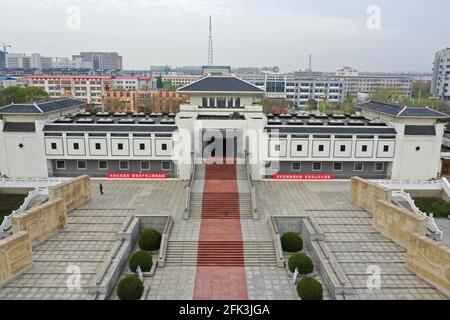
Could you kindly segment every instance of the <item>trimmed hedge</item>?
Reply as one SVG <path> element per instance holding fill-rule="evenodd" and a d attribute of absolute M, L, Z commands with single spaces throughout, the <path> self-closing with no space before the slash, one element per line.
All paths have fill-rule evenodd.
<path fill-rule="evenodd" d="M 129 275 L 120 280 L 120 281 L 117 288 L 117 293 L 118 297 L 122 300 L 136 300 L 140 299 L 144 290 L 143 284 L 140 279 L 139 279 L 134 275 Z"/>
<path fill-rule="evenodd" d="M 301 237 L 298 233 L 292 232 L 285 232 L 281 238 L 282 249 L 287 252 L 297 252 L 302 250 L 303 248 L 303 241 Z"/>
<path fill-rule="evenodd" d="M 313 263 L 310 257 L 303 253 L 295 253 L 289 258 L 288 263 L 288 267 L 291 272 L 295 272 L 295 269 L 298 268 L 299 273 L 302 274 L 308 274 L 312 272 L 314 268 Z"/>
<path fill-rule="evenodd" d="M 145 229 L 140 235 L 138 243 L 140 248 L 143 250 L 147 251 L 151 251 L 158 250 L 160 247 L 161 238 L 161 234 L 157 231 L 153 229 Z"/>
<path fill-rule="evenodd" d="M 152 257 L 148 252 L 142 251 L 137 251 L 130 257 L 129 262 L 129 266 L 132 272 L 136 272 L 137 267 L 140 266 L 142 272 L 146 272 L 150 271 L 151 268 L 153 263 L 152 262 Z"/>
<path fill-rule="evenodd" d="M 297 292 L 301 299 L 304 300 L 322 300 L 323 298 L 323 287 L 321 283 L 315 279 L 310 277 L 303 277 L 297 284 Z"/>

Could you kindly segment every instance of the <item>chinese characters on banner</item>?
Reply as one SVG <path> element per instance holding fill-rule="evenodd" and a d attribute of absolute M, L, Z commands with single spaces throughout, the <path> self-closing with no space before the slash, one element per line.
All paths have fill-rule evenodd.
<path fill-rule="evenodd" d="M 107 174 L 107 178 L 114 179 L 167 179 L 169 174 L 165 173 L 126 173 L 110 172 Z"/>
<path fill-rule="evenodd" d="M 334 180 L 335 176 L 331 174 L 276 174 L 272 176 L 274 180 Z"/>

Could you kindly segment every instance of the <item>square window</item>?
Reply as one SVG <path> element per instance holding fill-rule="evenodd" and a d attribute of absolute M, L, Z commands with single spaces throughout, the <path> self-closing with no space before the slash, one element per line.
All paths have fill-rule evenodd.
<path fill-rule="evenodd" d="M 141 161 L 141 170 L 150 170 L 150 162 L 148 161 Z"/>
<path fill-rule="evenodd" d="M 300 152 L 301 152 L 303 148 L 302 149 L 302 145 L 297 145 L 297 151 Z"/>
<path fill-rule="evenodd" d="M 388 145 L 384 145 L 383 148 L 383 152 L 389 152 L 389 146 Z"/>
<path fill-rule="evenodd" d="M 355 162 L 354 165 L 354 171 L 363 171 L 363 163 L 361 162 Z"/>
<path fill-rule="evenodd" d="M 162 170 L 171 170 L 171 162 L 167 161 L 163 161 L 162 164 Z"/>
<path fill-rule="evenodd" d="M 145 144 L 144 143 L 140 143 L 139 148 L 141 150 L 145 150 Z"/>
<path fill-rule="evenodd" d="M 312 171 L 321 171 L 322 169 L 322 163 L 318 162 L 314 163 L 312 165 Z"/>
<path fill-rule="evenodd" d="M 337 162 L 333 164 L 333 171 L 342 171 L 343 165 L 343 163 L 339 162 Z"/>
<path fill-rule="evenodd" d="M 104 160 L 102 160 L 98 162 L 98 166 L 99 170 L 107 170 L 108 168 L 108 162 Z"/>
<path fill-rule="evenodd" d="M 345 152 L 346 150 L 346 145 L 341 145 L 340 148 L 340 152 Z"/>
<path fill-rule="evenodd" d="M 52 150 L 56 150 L 57 148 L 57 143 L 53 142 L 51 144 L 51 148 Z"/>
<path fill-rule="evenodd" d="M 379 172 L 384 170 L 384 163 L 375 163 L 374 167 L 374 171 L 375 171 Z"/>
<path fill-rule="evenodd" d="M 299 162 L 296 162 L 292 163 L 292 171 L 301 171 L 301 163 Z"/>
<path fill-rule="evenodd" d="M 99 143 L 95 143 L 95 148 L 96 150 L 100 150 L 101 148 L 101 144 Z"/>
<path fill-rule="evenodd" d="M 368 146 L 366 145 L 362 145 L 362 150 L 361 148 L 362 152 L 367 152 L 368 148 Z"/>
<path fill-rule="evenodd" d="M 123 150 L 123 143 L 118 143 L 117 146 L 118 150 Z"/>
<path fill-rule="evenodd" d="M 56 161 L 56 168 L 59 169 L 66 169 L 65 162 L 66 161 L 60 160 L 58 161 Z"/>
<path fill-rule="evenodd" d="M 77 163 L 77 168 L 80 170 L 86 170 L 87 168 L 87 162 L 84 160 L 78 160 Z"/>
<path fill-rule="evenodd" d="M 324 145 L 319 145 L 318 147 L 318 151 L 321 152 L 325 151 L 324 150 Z"/>
<path fill-rule="evenodd" d="M 119 169 L 122 170 L 128 170 L 129 168 L 129 162 L 127 161 L 120 161 L 119 164 Z"/>
<path fill-rule="evenodd" d="M 275 151 L 279 152 L 281 150 L 281 146 L 278 144 L 276 145 L 275 146 Z"/>
<path fill-rule="evenodd" d="M 75 150 L 79 150 L 79 143 L 73 143 L 73 149 Z"/>

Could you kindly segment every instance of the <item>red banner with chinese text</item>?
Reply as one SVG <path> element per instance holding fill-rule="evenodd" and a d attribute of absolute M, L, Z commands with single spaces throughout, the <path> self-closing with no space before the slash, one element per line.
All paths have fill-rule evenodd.
<path fill-rule="evenodd" d="M 113 172 L 109 172 L 106 177 L 112 179 L 167 179 L 168 177 L 168 173 L 162 172 L 164 173 L 131 173 Z"/>
<path fill-rule="evenodd" d="M 272 176 L 274 180 L 334 180 L 335 176 L 331 174 L 276 174 Z"/>

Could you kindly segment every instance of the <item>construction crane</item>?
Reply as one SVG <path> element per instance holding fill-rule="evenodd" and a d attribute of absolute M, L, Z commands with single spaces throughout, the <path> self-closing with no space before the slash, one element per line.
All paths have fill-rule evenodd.
<path fill-rule="evenodd" d="M 12 48 L 12 46 L 10 45 L 8 45 L 3 42 L 3 50 L 6 54 L 7 52 L 7 48 Z"/>

